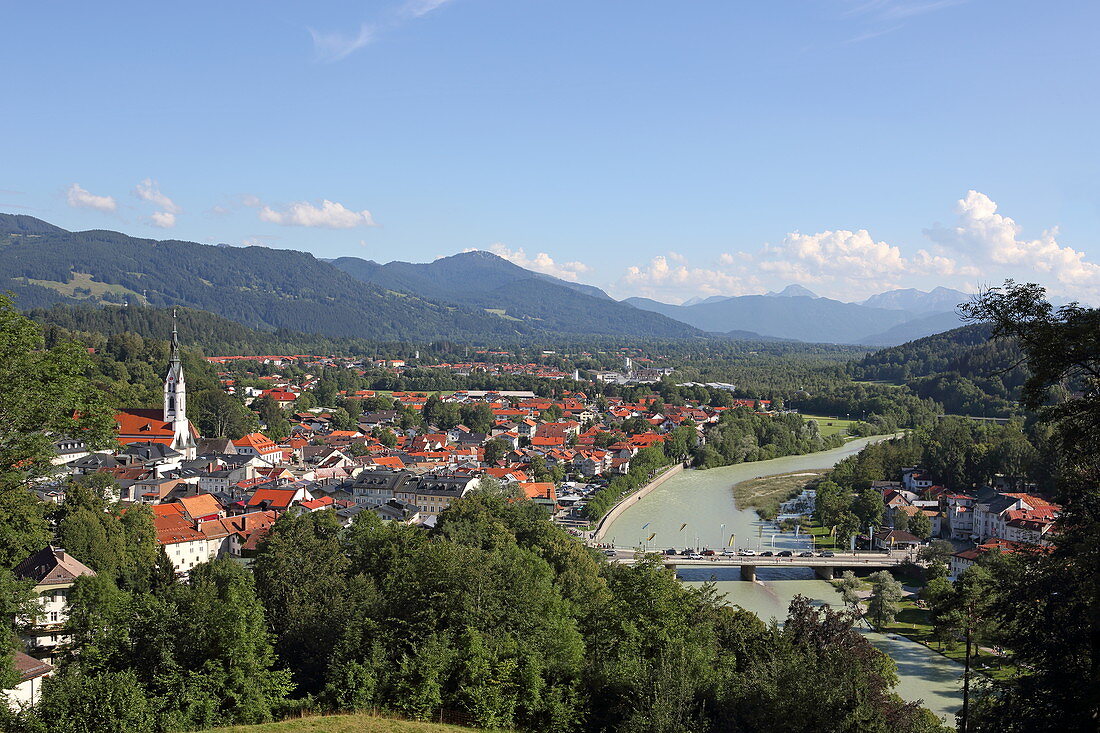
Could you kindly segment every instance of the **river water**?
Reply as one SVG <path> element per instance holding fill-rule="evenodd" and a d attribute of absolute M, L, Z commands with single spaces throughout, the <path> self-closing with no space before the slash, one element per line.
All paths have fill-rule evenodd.
<path fill-rule="evenodd" d="M 835 450 L 704 470 L 688 470 L 674 477 L 629 507 L 608 529 L 604 539 L 623 547 L 646 547 L 650 550 L 691 547 L 724 548 L 732 538 L 738 548 L 771 549 L 808 549 L 810 538 L 778 533 L 772 523 L 759 521 L 754 511 L 736 509 L 731 487 L 739 482 L 770 475 L 829 468 L 876 438 L 854 440 Z M 816 579 L 811 568 L 757 568 L 757 582 L 741 581 L 738 568 L 724 569 L 693 568 L 680 570 L 679 577 L 689 585 L 713 581 L 730 602 L 753 612 L 766 621 L 776 618 L 782 621 L 791 600 L 797 593 L 827 604 L 840 604 L 839 595 L 829 583 Z M 924 705 L 953 725 L 955 712 L 961 705 L 961 666 L 918 643 L 901 638 L 890 639 L 874 632 L 865 632 L 871 643 L 891 656 L 897 664 L 900 681 L 895 691 L 908 701 L 922 700 Z"/>

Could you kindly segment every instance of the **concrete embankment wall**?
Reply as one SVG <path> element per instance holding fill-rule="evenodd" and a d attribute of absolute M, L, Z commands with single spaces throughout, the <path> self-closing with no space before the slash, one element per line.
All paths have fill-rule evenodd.
<path fill-rule="evenodd" d="M 666 481 L 684 470 L 682 462 L 674 465 L 652 481 L 618 502 L 600 521 L 593 535 L 592 539 L 597 542 L 601 541 L 610 525 L 634 502 L 643 498 Z"/>

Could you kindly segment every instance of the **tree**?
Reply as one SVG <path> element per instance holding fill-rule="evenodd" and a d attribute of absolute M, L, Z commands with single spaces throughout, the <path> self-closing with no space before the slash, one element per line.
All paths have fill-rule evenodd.
<path fill-rule="evenodd" d="M 893 525 L 894 529 L 899 531 L 906 532 L 910 530 L 910 518 L 907 513 L 897 508 L 892 510 Z"/>
<path fill-rule="evenodd" d="M 859 519 L 856 515 L 849 511 L 844 511 L 837 517 L 835 527 L 835 539 L 837 547 L 843 547 L 849 544 L 851 538 L 860 532 L 861 528 Z"/>
<path fill-rule="evenodd" d="M 871 584 L 872 590 L 868 602 L 868 617 L 879 629 L 892 623 L 900 609 L 900 603 L 903 594 L 902 585 L 887 570 L 881 570 L 870 575 L 868 579 Z"/>
<path fill-rule="evenodd" d="M 969 714 L 972 653 L 978 635 L 985 630 L 989 621 L 993 595 L 993 579 L 989 572 L 981 565 L 975 564 L 965 570 L 957 581 L 952 595 L 944 598 L 945 609 L 940 613 L 946 627 L 955 632 L 961 632 L 964 637 L 965 648 L 963 686 L 963 706 L 958 716 L 960 732 L 965 733 L 969 730 Z"/>
<path fill-rule="evenodd" d="M 43 548 L 50 540 L 52 536 L 46 516 L 47 505 L 28 489 L 20 486 L 10 486 L 6 489 L 0 489 L 0 567 L 12 568 L 31 554 Z"/>
<path fill-rule="evenodd" d="M 0 470 L 0 495 L 29 485 L 55 471 L 50 461 L 56 454 L 53 443 L 58 436 L 81 438 L 92 451 L 114 444 L 114 423 L 111 403 L 86 375 L 92 371 L 87 351 L 75 343 L 66 341 L 45 350 L 39 326 L 16 311 L 10 299 L 0 294 Z"/>
<path fill-rule="evenodd" d="M 313 693 L 325 678 L 325 671 L 337 641 L 347 608 L 348 582 L 346 575 L 349 565 L 341 540 L 341 527 L 332 510 L 294 516 L 284 515 L 276 523 L 260 547 L 254 562 L 254 570 L 260 595 L 276 634 L 276 651 L 294 673 L 299 688 Z"/>
<path fill-rule="evenodd" d="M 252 408 L 258 413 L 260 422 L 264 424 L 264 433 L 274 441 L 279 441 L 290 434 L 290 424 L 284 412 L 276 400 L 269 396 L 264 396 L 253 401 Z"/>
<path fill-rule="evenodd" d="M 950 563 L 952 557 L 955 553 L 955 548 L 950 541 L 938 539 L 933 541 L 921 548 L 918 554 L 919 559 L 931 563 L 942 563 L 946 565 Z"/>
<path fill-rule="evenodd" d="M 868 488 L 861 491 L 852 503 L 851 511 L 858 517 L 863 527 L 871 525 L 877 526 L 881 525 L 885 509 L 881 492 Z"/>
<path fill-rule="evenodd" d="M 371 435 L 380 442 L 384 447 L 392 448 L 396 446 L 397 442 L 396 436 L 391 429 L 379 426 L 374 428 Z"/>
<path fill-rule="evenodd" d="M 930 518 L 922 511 L 914 514 L 909 520 L 909 526 L 908 531 L 919 539 L 926 540 L 931 536 L 932 528 L 932 524 Z"/>
<path fill-rule="evenodd" d="M 38 716 L 49 723 L 51 733 L 149 733 L 157 729 L 155 715 L 147 695 L 133 671 L 105 672 L 90 675 L 82 673 L 74 667 L 45 679 Z"/>
<path fill-rule="evenodd" d="M 271 721 L 293 686 L 288 671 L 275 668 L 276 659 L 263 607 L 257 597 L 251 573 L 230 558 L 222 557 L 191 569 L 189 585 L 178 586 L 180 644 L 175 651 L 183 673 L 181 699 L 189 724 L 196 727 L 208 727 L 223 723 L 252 724 Z M 305 582 L 307 574 L 298 577 L 299 582 Z"/>
<path fill-rule="evenodd" d="M 493 466 L 510 452 L 510 446 L 503 439 L 495 438 L 486 442 L 484 449 L 484 462 L 490 466 Z"/>
<path fill-rule="evenodd" d="M 203 437 L 223 437 L 235 439 L 255 430 L 258 425 L 255 415 L 239 400 L 220 389 L 211 389 L 197 392 L 188 397 L 188 412 Z"/>

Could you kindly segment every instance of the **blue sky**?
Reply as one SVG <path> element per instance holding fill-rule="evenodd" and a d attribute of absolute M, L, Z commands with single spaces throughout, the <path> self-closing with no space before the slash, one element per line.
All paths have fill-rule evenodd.
<path fill-rule="evenodd" d="M 822 294 L 853 301 L 891 287 L 973 286 L 1011 277 L 1042 282 L 1055 294 L 1100 303 L 1100 178 L 1099 3 L 998 0 L 814 0 L 782 2 L 719 0 L 409 0 L 315 3 L 242 1 L 214 3 L 7 3 L 0 7 L 0 67 L 6 103 L 0 118 L 0 211 L 31 214 L 71 229 L 110 228 L 141 236 L 301 249 L 320 255 L 425 261 L 468 249 L 490 249 L 526 266 L 602 286 L 618 298 L 640 293 L 675 303 L 696 295 L 755 293 L 798 282 Z"/>

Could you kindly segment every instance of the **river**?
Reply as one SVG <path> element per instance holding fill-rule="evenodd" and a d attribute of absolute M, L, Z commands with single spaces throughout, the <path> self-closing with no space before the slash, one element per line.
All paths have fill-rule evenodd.
<path fill-rule="evenodd" d="M 633 503 L 608 529 L 604 538 L 620 546 L 642 546 L 651 534 L 655 537 L 645 545 L 651 550 L 692 546 L 725 547 L 734 534 L 736 547 L 760 549 L 808 549 L 809 538 L 777 533 L 772 523 L 759 521 L 754 511 L 736 509 L 731 487 L 741 481 L 772 475 L 829 468 L 876 439 L 866 438 L 849 442 L 840 448 L 807 455 L 786 457 L 707 470 L 689 470 L 675 476 L 642 499 Z M 756 583 L 739 580 L 739 569 L 682 569 L 678 575 L 688 584 L 714 581 L 730 602 L 753 612 L 766 621 L 772 618 L 783 619 L 790 601 L 797 593 L 830 605 L 839 602 L 839 596 L 829 583 L 816 579 L 811 568 L 758 568 Z M 889 654 L 897 664 L 900 681 L 895 691 L 908 701 L 923 700 L 924 705 L 953 725 L 955 711 L 960 707 L 962 666 L 915 642 L 901 638 L 889 639 L 878 633 L 865 632 L 872 644 Z"/>

